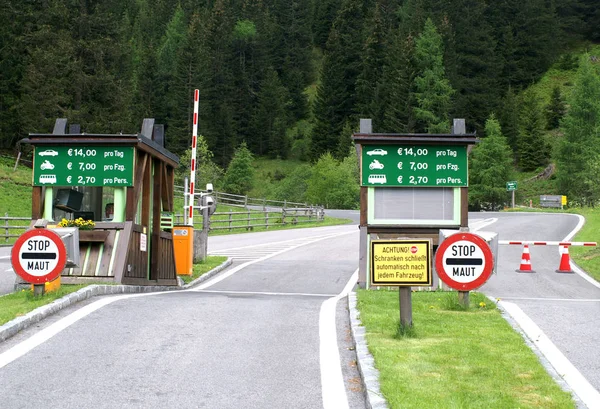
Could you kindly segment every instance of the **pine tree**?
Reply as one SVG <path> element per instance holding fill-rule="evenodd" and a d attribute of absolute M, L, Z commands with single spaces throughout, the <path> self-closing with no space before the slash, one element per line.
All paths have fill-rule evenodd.
<path fill-rule="evenodd" d="M 512 179 L 512 152 L 505 138 L 502 133 L 500 124 L 493 114 L 486 120 L 485 136 L 478 145 L 474 147 L 471 153 L 469 163 L 469 204 L 476 210 L 487 208 L 494 211 L 507 200 L 506 187 L 506 182 Z"/>
<path fill-rule="evenodd" d="M 450 123 L 448 113 L 450 106 L 450 100 L 453 90 L 445 76 L 443 60 L 443 46 L 442 39 L 431 19 L 427 19 L 423 31 L 416 40 L 415 47 L 415 58 L 418 75 L 414 80 L 415 86 L 415 93 L 417 104 L 414 108 L 418 131 L 432 133 L 448 133 L 450 129 Z"/>
<path fill-rule="evenodd" d="M 553 87 L 553 88 L 549 103 L 546 109 L 546 115 L 547 129 L 555 129 L 559 127 L 561 119 L 564 117 L 566 110 L 566 106 L 561 94 L 560 87 L 557 85 Z"/>
<path fill-rule="evenodd" d="M 456 0 L 448 3 L 447 15 L 448 23 L 448 34 L 446 38 L 446 72 L 455 91 L 452 113 L 455 117 L 464 117 L 468 125 L 478 130 L 483 130 L 486 119 L 498 106 L 502 93 L 499 82 L 499 77 L 502 66 L 500 58 L 496 51 L 496 40 L 493 34 L 493 28 L 487 20 L 488 11 L 485 3 L 477 0 Z"/>
<path fill-rule="evenodd" d="M 361 55 L 361 70 L 358 76 L 356 86 L 356 111 L 361 118 L 371 118 L 376 125 L 380 127 L 383 125 L 384 109 L 384 103 L 383 98 L 384 92 L 382 83 L 385 64 L 386 52 L 386 35 L 384 28 L 383 20 L 379 3 L 377 3 L 370 17 L 365 23 L 366 40 Z"/>
<path fill-rule="evenodd" d="M 518 141 L 520 132 L 519 128 L 521 104 L 520 104 L 519 99 L 515 94 L 513 88 L 509 86 L 501 103 L 500 115 L 497 116 L 504 134 L 505 135 L 512 150 L 515 155 L 518 153 Z"/>
<path fill-rule="evenodd" d="M 253 166 L 252 168 L 253 157 L 252 153 L 249 151 L 245 142 L 244 142 L 236 149 L 231 161 L 226 171 L 223 183 L 223 189 L 228 193 L 241 195 L 245 195 L 252 189 L 253 175 Z"/>
<path fill-rule="evenodd" d="M 257 154 L 261 155 L 268 154 L 272 157 L 286 158 L 288 154 L 290 144 L 286 137 L 286 129 L 289 124 L 289 118 L 287 108 L 289 101 L 289 95 L 287 90 L 282 84 L 277 73 L 274 69 L 270 68 L 261 84 L 261 88 L 258 95 L 258 104 L 256 112 L 253 118 L 253 126 L 252 126 L 255 143 L 258 142 Z"/>
<path fill-rule="evenodd" d="M 519 165 L 525 171 L 531 171 L 536 169 L 541 166 L 545 166 L 548 163 L 550 154 L 550 148 L 544 137 L 544 123 L 543 114 L 536 95 L 532 91 L 525 96 L 523 101 L 520 125 L 521 131 L 519 141 Z"/>
<path fill-rule="evenodd" d="M 336 149 L 339 136 L 346 121 L 355 118 L 355 111 L 356 95 L 355 90 L 356 82 L 360 69 L 360 55 L 362 40 L 362 21 L 364 17 L 363 0 L 344 0 L 335 21 L 327 43 L 327 50 L 324 57 L 321 75 L 321 83 L 318 89 L 314 112 L 315 118 L 315 127 L 313 131 L 311 151 L 313 159 L 317 159 L 325 152 L 331 152 Z"/>
<path fill-rule="evenodd" d="M 590 56 L 586 54 L 581 57 L 573 89 L 569 101 L 569 109 L 562 122 L 564 136 L 557 159 L 558 179 L 560 192 L 570 197 L 572 201 L 585 205 L 597 205 L 597 201 L 600 200 L 600 189 L 598 169 L 597 165 L 600 161 L 600 73 L 590 60 Z"/>
<path fill-rule="evenodd" d="M 416 72 L 413 56 L 414 48 L 414 38 L 400 30 L 396 30 L 392 35 L 391 44 L 387 54 L 387 62 L 384 69 L 381 89 L 383 93 L 383 125 L 376 127 L 382 132 L 414 132 L 416 122 L 413 108 L 416 104 L 415 97 L 412 89 Z"/>

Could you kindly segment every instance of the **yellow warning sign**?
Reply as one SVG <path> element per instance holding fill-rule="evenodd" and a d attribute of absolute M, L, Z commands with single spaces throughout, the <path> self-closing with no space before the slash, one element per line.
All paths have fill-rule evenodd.
<path fill-rule="evenodd" d="M 431 260 L 431 240 L 408 240 L 371 240 L 371 284 L 383 286 L 432 286 Z"/>

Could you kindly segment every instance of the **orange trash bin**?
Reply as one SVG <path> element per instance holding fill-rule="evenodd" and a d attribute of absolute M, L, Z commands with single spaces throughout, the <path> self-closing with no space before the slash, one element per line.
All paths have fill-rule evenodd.
<path fill-rule="evenodd" d="M 173 226 L 173 242 L 175 259 L 176 269 L 176 273 L 179 275 L 187 275 L 191 276 L 193 273 L 193 227 L 189 226 Z"/>

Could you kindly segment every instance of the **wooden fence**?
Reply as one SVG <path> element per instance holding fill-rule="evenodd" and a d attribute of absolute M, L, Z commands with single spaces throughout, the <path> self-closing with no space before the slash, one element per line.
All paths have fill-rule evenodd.
<path fill-rule="evenodd" d="M 0 246 L 12 245 L 16 239 L 28 229 L 30 225 L 31 219 L 30 217 L 10 217 L 8 213 L 5 213 L 4 217 L 0 217 L 0 221 L 3 221 L 4 241 L 0 241 Z"/>
<path fill-rule="evenodd" d="M 216 212 L 209 218 L 209 231 L 228 231 L 241 230 L 250 231 L 260 227 L 267 229 L 277 226 L 293 225 L 323 221 L 325 213 L 323 206 L 314 206 L 301 203 L 251 198 L 246 196 L 215 192 L 215 196 L 218 205 L 234 208 L 241 208 L 245 210 L 236 210 L 230 209 L 226 212 Z M 28 229 L 31 221 L 31 217 L 10 217 L 6 212 L 4 217 L 0 217 L 0 223 L 4 222 L 4 241 L 0 240 L 0 246 L 11 246 L 17 238 Z M 194 228 L 202 229 L 202 221 L 201 212 L 198 212 L 198 217 L 194 219 Z M 184 224 L 184 218 L 183 213 L 174 215 L 175 224 Z M 183 195 L 183 187 L 176 187 L 176 195 Z"/>

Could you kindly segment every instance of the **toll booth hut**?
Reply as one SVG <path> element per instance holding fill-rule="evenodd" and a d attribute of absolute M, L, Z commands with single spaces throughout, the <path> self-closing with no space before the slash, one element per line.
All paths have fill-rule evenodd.
<path fill-rule="evenodd" d="M 173 245 L 172 226 L 174 170 L 178 165 L 178 157 L 164 148 L 164 126 L 154 124 L 154 119 L 144 119 L 140 134 L 92 134 L 81 132 L 79 125 L 67 126 L 67 119 L 57 119 L 52 134 L 31 133 L 23 142 L 34 146 L 32 205 L 32 224 L 54 227 L 64 219 L 73 220 L 80 218 L 94 221 L 93 229 L 89 229 L 91 223 L 79 228 L 79 267 L 64 269 L 61 278 L 64 283 L 98 281 L 137 285 L 177 285 Z"/>

